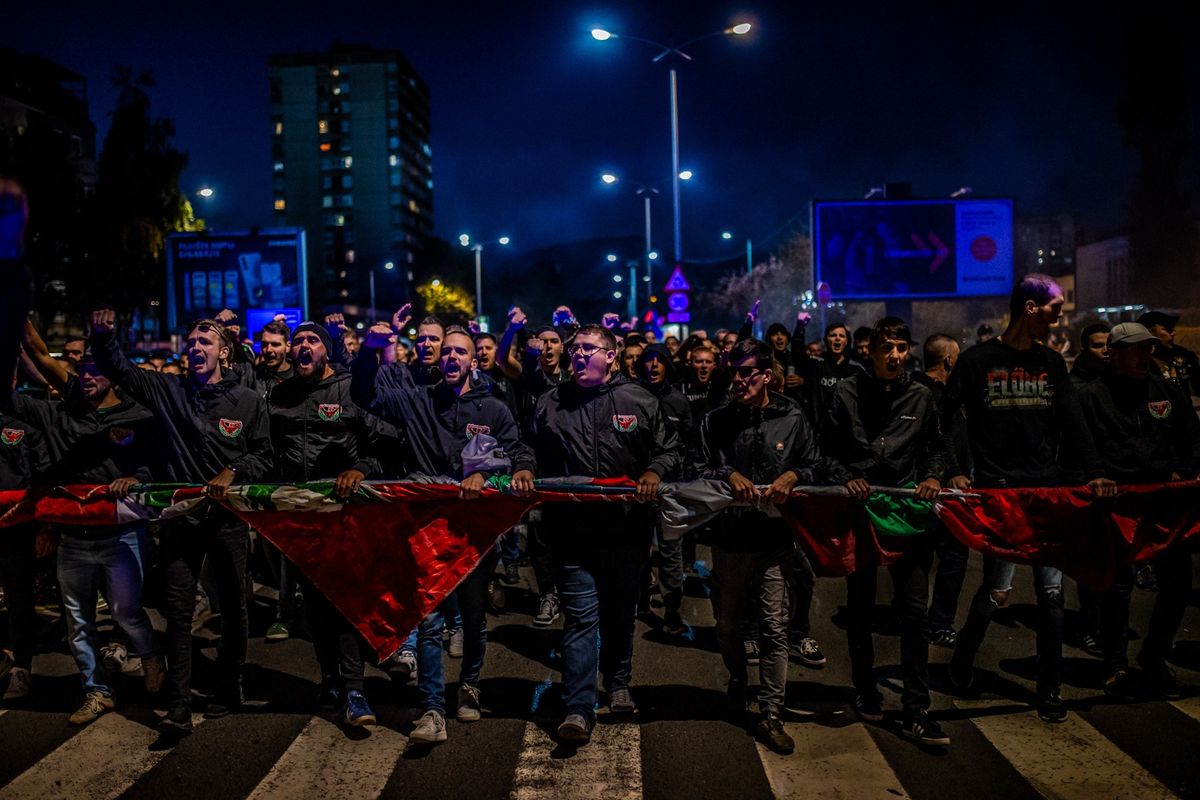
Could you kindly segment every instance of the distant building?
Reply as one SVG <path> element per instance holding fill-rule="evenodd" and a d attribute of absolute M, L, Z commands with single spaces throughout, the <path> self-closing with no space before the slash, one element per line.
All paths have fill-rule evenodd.
<path fill-rule="evenodd" d="M 1129 236 L 1123 235 L 1102 240 L 1078 247 L 1076 251 L 1076 298 L 1079 309 L 1091 309 L 1124 305 L 1136 302 L 1130 295 L 1129 271 L 1130 267 L 1130 253 Z"/>
<path fill-rule="evenodd" d="M 1075 252 L 1080 240 L 1080 230 L 1073 214 L 1064 214 L 1055 216 L 1031 217 L 1021 217 L 1016 224 L 1017 230 L 1015 271 L 1019 276 L 1035 272 L 1045 273 L 1059 278 L 1075 272 Z"/>
<path fill-rule="evenodd" d="M 334 45 L 327 53 L 276 55 L 269 59 L 274 209 L 278 225 L 302 226 L 307 230 L 310 304 L 314 310 L 366 308 L 370 301 L 371 274 L 374 269 L 375 306 L 383 311 L 408 298 L 412 265 L 432 232 L 433 181 L 428 88 L 400 53 L 363 46 Z"/>
<path fill-rule="evenodd" d="M 5 140 L 2 145 L 20 150 L 18 142 L 23 139 L 28 146 L 30 136 L 39 139 L 36 149 L 49 156 L 65 156 L 72 164 L 84 191 L 94 190 L 96 182 L 96 129 L 89 117 L 86 80 L 81 76 L 41 56 L 20 53 L 0 46 L 0 138 Z"/>

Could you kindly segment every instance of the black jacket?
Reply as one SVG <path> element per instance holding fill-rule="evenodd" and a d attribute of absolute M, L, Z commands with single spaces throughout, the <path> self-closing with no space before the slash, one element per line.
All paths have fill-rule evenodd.
<path fill-rule="evenodd" d="M 91 347 L 95 359 L 103 374 L 155 414 L 163 428 L 164 438 L 159 445 L 165 452 L 167 477 L 171 481 L 196 484 L 206 483 L 228 466 L 236 470 L 235 483 L 245 483 L 263 480 L 271 474 L 271 451 L 269 419 L 265 400 L 252 390 L 240 384 L 238 376 L 232 372 L 224 373 L 221 382 L 200 385 L 188 378 L 141 370 L 127 360 L 112 334 L 92 334 Z"/>
<path fill-rule="evenodd" d="M 533 420 L 533 445 L 542 477 L 578 476 L 604 478 L 625 477 L 636 481 L 645 471 L 653 471 L 661 477 L 671 474 L 679 465 L 681 455 L 678 437 L 668 424 L 658 399 L 639 385 L 617 374 L 600 387 L 583 388 L 573 381 L 562 383 L 547 392 L 539 399 Z"/>
<path fill-rule="evenodd" d="M 656 344 L 647 346 L 637 362 L 638 373 L 641 378 L 639 384 L 658 399 L 664 415 L 677 436 L 684 451 L 680 463 L 680 468 L 669 479 L 691 478 L 689 468 L 698 458 L 698 433 L 695 429 L 690 403 L 680 390 L 673 386 L 677 375 L 668 350 L 665 346 Z M 646 370 L 646 364 L 652 357 L 661 360 L 667 367 L 665 380 L 656 384 L 650 382 Z"/>
<path fill-rule="evenodd" d="M 936 403 L 930 389 L 904 375 L 894 381 L 884 381 L 864 373 L 837 384 L 830 413 L 829 434 L 825 441 L 829 454 L 840 461 L 854 476 L 880 486 L 902 486 L 910 482 L 918 483 L 928 478 L 943 479 L 947 463 Z"/>
<path fill-rule="evenodd" d="M 1146 381 L 1133 381 L 1110 374 L 1083 387 L 1079 394 L 1080 406 L 1109 477 L 1120 483 L 1168 481 L 1174 472 L 1186 480 L 1200 476 L 1200 423 L 1187 395 L 1176 383 L 1152 373 Z"/>
<path fill-rule="evenodd" d="M 430 386 L 419 385 L 412 372 L 402 365 L 392 364 L 388 382 L 376 381 L 371 374 L 378 366 L 378 360 L 368 355 L 354 360 L 355 388 L 375 386 L 375 395 L 359 399 L 372 413 L 404 430 L 412 454 L 413 464 L 421 473 L 463 479 L 462 450 L 476 434 L 487 434 L 495 438 L 510 460 L 512 473 L 524 469 L 535 470 L 531 449 L 520 442 L 516 423 L 505 402 L 495 394 L 490 380 L 476 370 L 469 377 L 471 387 L 462 395 L 443 381 Z"/>
<path fill-rule="evenodd" d="M 796 402 L 780 394 L 770 393 L 766 407 L 752 407 L 736 402 L 731 402 L 707 414 L 700 426 L 702 461 L 699 470 L 701 477 L 727 481 L 736 470 L 758 485 L 769 485 L 788 469 L 795 473 L 799 485 L 846 483 L 851 477 L 841 465 L 822 457 L 807 418 Z"/>
<path fill-rule="evenodd" d="M 46 479 L 56 484 L 78 483 L 107 484 L 118 478 L 133 477 L 146 484 L 154 480 L 163 471 L 159 449 L 161 426 L 148 409 L 118 392 L 119 404 L 103 409 L 95 408 L 85 400 L 77 378 L 73 376 L 68 381 L 63 402 L 57 403 L 21 394 L 13 394 L 13 414 L 44 431 L 48 451 L 53 462 Z"/>
<path fill-rule="evenodd" d="M 379 474 L 380 466 L 376 457 L 381 441 L 376 421 L 352 402 L 350 395 L 350 373 L 340 369 L 324 380 L 308 381 L 295 375 L 274 387 L 268 396 L 271 435 L 279 479 L 283 481 L 310 481 L 336 478 L 342 472 L 353 468 L 370 478 Z"/>
<path fill-rule="evenodd" d="M 960 409 L 957 415 L 951 419 L 939 418 L 943 432 L 953 444 L 944 450 L 947 460 L 945 472 L 941 479 L 944 484 L 950 479 L 959 475 L 971 477 L 972 473 L 970 445 L 967 433 L 965 413 Z M 913 381 L 925 386 L 932 392 L 936 408 L 940 410 L 945 389 L 945 384 L 930 377 L 924 372 L 916 372 L 910 377 Z"/>
<path fill-rule="evenodd" d="M 41 432 L 31 423 L 18 419 L 0 411 L 0 490 L 15 490 L 26 489 L 36 482 L 40 482 L 50 467 L 50 459 L 45 440 Z M 6 533 L 0 529 L 0 535 Z"/>

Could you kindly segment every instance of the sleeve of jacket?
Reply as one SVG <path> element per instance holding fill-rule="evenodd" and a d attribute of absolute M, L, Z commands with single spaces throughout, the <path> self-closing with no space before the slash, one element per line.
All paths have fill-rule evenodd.
<path fill-rule="evenodd" d="M 372 414 L 360 410 L 353 418 L 351 425 L 356 441 L 356 450 L 358 457 L 352 469 L 361 472 L 367 479 L 382 474 L 381 457 L 386 442 L 380 421 Z"/>
<path fill-rule="evenodd" d="M 520 440 L 518 427 L 510 411 L 503 401 L 497 398 L 491 426 L 491 432 L 508 455 L 511 463 L 511 474 L 524 470 L 528 470 L 536 474 L 536 461 L 533 449 Z"/>
<path fill-rule="evenodd" d="M 103 334 L 93 333 L 90 339 L 91 348 L 95 362 L 104 376 L 130 394 L 135 400 L 151 408 L 160 408 L 166 391 L 166 382 L 175 379 L 170 376 L 141 369 L 128 360 L 120 348 L 115 336 L 111 332 Z"/>
<path fill-rule="evenodd" d="M 660 403 L 655 399 L 652 405 L 652 449 L 646 471 L 653 471 L 661 478 L 671 475 L 680 466 L 682 458 L 682 448 L 678 435 L 667 420 Z"/>
<path fill-rule="evenodd" d="M 852 409 L 847 396 L 849 391 L 844 387 L 850 381 L 842 381 L 834 391 L 827 417 L 827 434 L 823 439 L 829 455 L 837 461 L 851 478 L 865 478 L 869 469 L 876 463 L 876 457 L 869 447 L 863 449 L 854 434 L 856 409 Z"/>
<path fill-rule="evenodd" d="M 1190 397 L 1185 389 L 1177 389 L 1169 383 L 1168 388 L 1174 395 L 1171 402 L 1179 409 L 1179 413 L 1173 413 L 1173 437 L 1179 464 L 1177 471 L 1184 480 L 1200 478 L 1200 418 L 1192 410 Z"/>
<path fill-rule="evenodd" d="M 945 475 L 948 470 L 948 465 L 953 459 L 952 439 L 943 435 L 937 406 L 931 393 L 924 416 L 920 455 L 917 462 L 918 481 L 934 478 L 941 482 L 945 480 Z"/>
<path fill-rule="evenodd" d="M 1084 480 L 1088 481 L 1104 476 L 1106 471 L 1089 428 L 1085 422 L 1080 406 L 1078 393 L 1074 390 L 1064 365 L 1056 377 L 1056 385 L 1062 388 L 1055 394 L 1054 403 L 1056 415 L 1062 428 L 1062 435 L 1060 439 L 1060 450 L 1065 448 L 1075 450 L 1068 458 L 1077 458 Z"/>
<path fill-rule="evenodd" d="M 701 478 L 728 482 L 735 469 L 726 463 L 725 453 L 721 450 L 715 430 L 718 415 L 716 411 L 706 414 L 700 424 L 699 431 L 699 462 L 697 466 L 697 472 Z"/>
<path fill-rule="evenodd" d="M 795 443 L 789 461 L 789 468 L 796 474 L 798 483 L 802 485 L 822 484 L 841 485 L 847 483 L 853 476 L 837 461 L 822 455 L 814 433 L 805 414 L 801 412 L 798 416 L 798 428 L 796 432 Z"/>
<path fill-rule="evenodd" d="M 239 483 L 250 483 L 262 481 L 273 474 L 273 449 L 271 441 L 270 419 L 265 399 L 254 394 L 255 403 L 249 425 L 245 433 L 246 439 L 246 452 L 228 465 L 236 469 L 235 481 Z"/>

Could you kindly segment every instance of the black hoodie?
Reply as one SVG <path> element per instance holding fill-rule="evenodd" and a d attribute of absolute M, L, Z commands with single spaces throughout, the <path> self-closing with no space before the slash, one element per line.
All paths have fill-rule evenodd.
<path fill-rule="evenodd" d="M 378 360 L 369 354 L 354 360 L 356 392 L 374 386 L 374 396 L 357 397 L 358 402 L 385 421 L 395 425 L 405 432 L 416 468 L 425 474 L 463 479 L 462 450 L 476 434 L 486 434 L 495 438 L 510 460 L 512 473 L 524 469 L 535 470 L 531 450 L 520 442 L 516 424 L 506 403 L 496 395 L 489 379 L 477 370 L 468 375 L 470 386 L 463 395 L 442 380 L 431 386 L 418 385 L 413 373 L 403 365 L 392 364 L 388 382 L 376 381 L 373 373 L 378 367 Z"/>
<path fill-rule="evenodd" d="M 681 460 L 681 472 L 670 478 L 691 478 L 689 468 L 698 458 L 699 442 L 689 401 L 679 389 L 675 388 L 676 372 L 666 345 L 653 344 L 646 347 L 636 363 L 639 379 L 638 383 L 657 398 L 668 423 L 672 427 L 685 450 L 684 456 Z M 646 365 L 652 357 L 666 365 L 666 380 L 656 384 L 649 381 Z"/>
<path fill-rule="evenodd" d="M 50 467 L 50 459 L 43 434 L 31 423 L 13 417 L 0 410 L 0 491 L 28 489 L 34 482 L 39 482 Z M 0 530 L 0 536 L 7 532 Z"/>
<path fill-rule="evenodd" d="M 202 485 L 228 467 L 236 470 L 235 483 L 247 483 L 264 480 L 271 472 L 271 449 L 269 419 L 265 400 L 239 382 L 239 376 L 231 371 L 225 372 L 218 383 L 200 384 L 189 378 L 142 370 L 127 360 L 112 333 L 93 333 L 91 339 L 92 353 L 102 373 L 156 415 L 162 427 L 168 480 Z"/>
<path fill-rule="evenodd" d="M 285 481 L 311 481 L 335 478 L 344 471 L 354 469 L 371 478 L 381 471 L 376 455 L 381 443 L 377 421 L 352 402 L 350 395 L 351 374 L 338 368 L 329 377 L 318 380 L 306 380 L 295 374 L 272 389 L 268 397 L 271 432 L 279 478 Z"/>

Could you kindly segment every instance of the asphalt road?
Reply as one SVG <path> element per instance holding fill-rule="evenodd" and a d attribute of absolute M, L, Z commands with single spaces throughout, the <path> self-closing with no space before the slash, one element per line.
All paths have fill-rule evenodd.
<path fill-rule="evenodd" d="M 35 661 L 35 690 L 29 701 L 0 711 L 0 797 L 315 797 L 516 798 L 662 798 L 883 797 L 940 798 L 989 797 L 1200 797 L 1200 769 L 1194 755 L 1200 729 L 1200 593 L 1195 594 L 1174 654 L 1184 700 L 1120 704 L 1103 696 L 1101 662 L 1068 645 L 1063 695 L 1073 713 L 1064 725 L 1045 725 L 1029 710 L 1033 688 L 1032 586 L 1028 570 L 1019 570 L 1014 604 L 998 613 L 979 660 L 986 692 L 970 702 L 941 693 L 949 650 L 931 648 L 935 714 L 954 741 L 948 749 L 920 749 L 898 735 L 899 692 L 898 639 L 888 629 L 886 608 L 881 604 L 876 666 L 889 713 L 883 724 L 863 724 L 852 714 L 844 633 L 836 624 L 846 591 L 840 579 L 820 579 L 811 620 L 830 663 L 818 671 L 793 664 L 789 672 L 787 729 L 797 740 L 797 753 L 784 758 L 765 751 L 741 728 L 721 716 L 726 676 L 716 649 L 705 581 L 691 574 L 683 613 L 693 628 L 689 637 L 665 638 L 652 618 L 638 623 L 633 693 L 641 711 L 633 722 L 598 725 L 592 745 L 573 753 L 553 743 L 550 734 L 562 714 L 553 654 L 559 633 L 529 625 L 536 601 L 526 571 L 522 585 L 507 589 L 505 612 L 493 617 L 482 686 L 485 719 L 469 726 L 449 721 L 449 742 L 427 751 L 405 748 L 417 704 L 416 689 L 372 668 L 365 689 L 381 723 L 372 729 L 344 730 L 311 706 L 318 674 L 310 643 L 299 637 L 269 645 L 260 637 L 271 614 L 265 598 L 257 610 L 246 675 L 247 708 L 240 714 L 199 723 L 194 733 L 177 744 L 160 740 L 153 728 L 160 712 L 128 676 L 116 710 L 83 730 L 67 726 L 67 715 L 82 701 L 76 672 L 64 645 Z M 196 628 L 198 686 L 215 656 L 215 620 Z M 1143 631 L 1154 595 L 1136 591 L 1132 628 Z M 979 558 L 973 555 L 959 617 L 979 580 Z M 459 664 L 446 657 L 451 693 Z M 890 597 L 886 576 L 881 573 L 880 603 Z"/>

